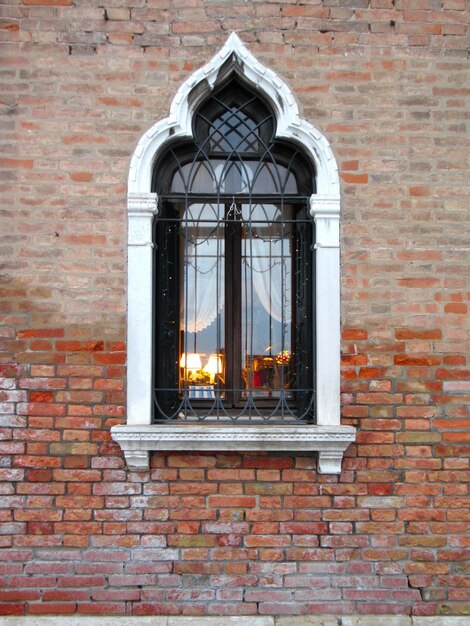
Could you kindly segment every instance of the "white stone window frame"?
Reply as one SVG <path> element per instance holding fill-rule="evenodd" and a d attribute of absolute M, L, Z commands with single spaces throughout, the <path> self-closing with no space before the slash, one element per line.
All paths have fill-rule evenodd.
<path fill-rule="evenodd" d="M 169 117 L 158 122 L 142 136 L 132 157 L 128 182 L 128 313 L 127 356 L 127 424 L 112 427 L 112 438 L 122 446 L 129 469 L 143 471 L 148 470 L 150 452 L 155 450 L 254 451 L 318 452 L 318 469 L 320 473 L 340 473 L 344 451 L 355 438 L 355 428 L 340 424 L 340 251 L 339 247 L 340 187 L 337 164 L 330 146 L 325 137 L 307 121 L 301 119 L 296 101 L 291 91 L 278 75 L 258 62 L 236 34 L 232 33 L 217 55 L 182 84 L 172 103 Z M 153 424 L 153 301 L 152 222 L 158 214 L 158 197 L 151 190 L 154 162 L 170 140 L 192 138 L 192 116 L 198 103 L 189 97 L 199 83 L 213 87 L 223 64 L 234 56 L 243 79 L 260 91 L 274 108 L 277 124 L 276 137 L 300 143 L 315 164 L 317 192 L 310 197 L 310 213 L 315 223 L 316 319 L 312 321 L 316 330 L 316 425 L 254 425 L 177 423 Z"/>

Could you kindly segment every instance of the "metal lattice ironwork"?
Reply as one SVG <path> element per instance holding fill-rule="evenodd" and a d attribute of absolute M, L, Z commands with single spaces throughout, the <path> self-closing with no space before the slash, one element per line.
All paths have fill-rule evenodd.
<path fill-rule="evenodd" d="M 314 175 L 311 165 L 296 145 L 275 140 L 275 118 L 269 106 L 258 96 L 237 81 L 233 80 L 203 101 L 194 114 L 193 141 L 172 143 L 156 165 L 153 185 L 161 203 L 154 230 L 155 252 L 155 420 L 304 422 L 314 420 L 313 259 L 313 224 L 308 213 L 308 199 L 314 190 Z"/>

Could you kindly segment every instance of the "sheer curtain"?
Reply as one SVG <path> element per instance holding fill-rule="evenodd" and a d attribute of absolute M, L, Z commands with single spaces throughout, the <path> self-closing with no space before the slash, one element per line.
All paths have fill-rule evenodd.
<path fill-rule="evenodd" d="M 223 206 L 217 204 L 203 203 L 193 203 L 186 208 L 184 215 L 185 234 L 183 292 L 181 317 L 184 321 L 185 332 L 194 333 L 200 332 L 210 326 L 224 306 L 224 284 L 223 241 L 220 230 L 220 221 L 223 214 Z M 212 175 L 208 170 L 198 168 L 197 172 L 204 178 Z"/>
<path fill-rule="evenodd" d="M 184 296 L 181 314 L 185 321 L 184 325 L 186 332 L 199 332 L 210 326 L 224 307 L 224 283 L 223 240 L 215 235 L 217 228 L 208 233 L 206 237 L 200 237 L 201 220 L 212 220 L 220 224 L 222 206 L 205 204 L 201 205 L 195 204 L 187 208 L 185 216 L 190 235 L 186 241 L 185 254 Z M 276 321 L 286 324 L 291 324 L 292 299 L 290 238 L 280 238 L 279 233 L 263 233 L 258 229 L 253 227 L 253 222 L 265 221 L 276 231 L 276 222 L 279 217 L 279 208 L 273 205 L 243 205 L 243 220 L 247 225 L 251 236 L 246 241 L 245 253 L 254 289 L 263 308 Z"/>
<path fill-rule="evenodd" d="M 186 253 L 185 265 L 183 311 L 182 315 L 186 332 L 200 332 L 212 324 L 223 307 L 223 290 L 224 278 L 223 265 L 218 257 L 220 244 L 216 239 L 205 239 L 189 244 Z"/>
<path fill-rule="evenodd" d="M 289 250 L 289 240 L 283 239 L 274 241 L 257 238 L 252 238 L 250 243 L 252 256 L 250 260 L 254 288 L 263 307 L 270 316 L 281 323 L 290 324 L 292 307 L 291 298 L 291 262 Z"/>

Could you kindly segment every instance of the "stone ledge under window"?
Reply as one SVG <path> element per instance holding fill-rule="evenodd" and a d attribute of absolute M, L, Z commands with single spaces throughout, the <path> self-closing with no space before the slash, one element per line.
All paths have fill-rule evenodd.
<path fill-rule="evenodd" d="M 197 451 L 251 451 L 318 452 L 318 472 L 325 474 L 340 474 L 343 455 L 346 449 L 355 439 L 355 430 L 352 426 L 282 425 L 253 425 L 168 423 L 163 425 L 131 425 L 115 426 L 111 429 L 113 440 L 119 444 L 124 452 L 128 468 L 135 471 L 148 471 L 150 451 L 192 450 Z"/>

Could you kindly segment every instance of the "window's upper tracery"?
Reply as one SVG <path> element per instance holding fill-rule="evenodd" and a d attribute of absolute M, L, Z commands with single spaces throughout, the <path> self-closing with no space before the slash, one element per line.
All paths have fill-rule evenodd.
<path fill-rule="evenodd" d="M 194 137 L 206 154 L 214 155 L 221 154 L 237 154 L 247 156 L 261 156 L 267 146 L 273 139 L 275 128 L 273 114 L 265 102 L 248 90 L 237 81 L 230 81 L 228 85 L 212 94 L 210 98 L 206 100 L 196 113 L 194 117 Z"/>
<path fill-rule="evenodd" d="M 174 194 L 209 194 L 222 195 L 226 194 L 263 195 L 310 195 L 314 189 L 314 173 L 311 165 L 296 145 L 274 140 L 276 124 L 275 116 L 262 98 L 252 93 L 236 80 L 232 80 L 225 87 L 209 96 L 195 113 L 193 127 L 194 141 L 174 144 L 164 154 L 154 170 L 159 172 L 158 180 L 154 178 L 154 187 L 159 195 Z"/>

